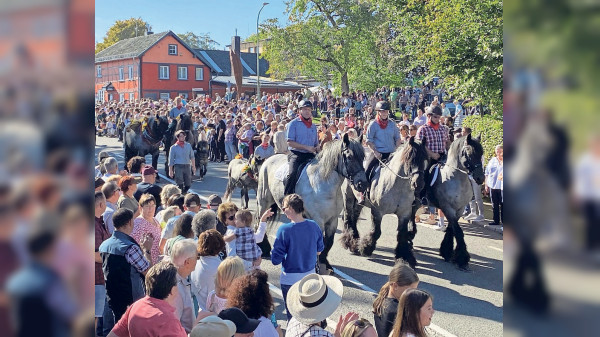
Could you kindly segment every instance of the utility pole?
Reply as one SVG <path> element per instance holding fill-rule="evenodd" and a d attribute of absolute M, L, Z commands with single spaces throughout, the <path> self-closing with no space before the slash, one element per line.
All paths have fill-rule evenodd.
<path fill-rule="evenodd" d="M 257 68 L 256 66 L 257 72 L 257 97 L 260 101 L 261 97 L 260 90 L 260 75 L 259 54 L 259 20 L 260 14 L 262 10 L 265 6 L 269 4 L 268 2 L 264 2 L 263 5 L 259 11 L 257 17 L 257 26 L 256 24 L 257 29 L 257 33 L 256 40 L 257 38 L 256 48 Z"/>

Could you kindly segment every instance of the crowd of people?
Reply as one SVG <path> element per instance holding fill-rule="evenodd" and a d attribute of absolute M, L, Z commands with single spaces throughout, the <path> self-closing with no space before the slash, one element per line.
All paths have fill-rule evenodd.
<path fill-rule="evenodd" d="M 210 160 L 226 163 L 236 157 L 267 157 L 279 153 L 288 154 L 290 168 L 282 210 L 290 222 L 279 227 L 270 254 L 264 255 L 258 245 L 265 237 L 267 220 L 274 214 L 268 209 L 254 224 L 252 214 L 213 194 L 204 208 L 198 195 L 187 191 L 189 184 L 156 185 L 157 172 L 140 157 L 133 157 L 120 171 L 115 158 L 105 151 L 100 152 L 96 172 L 95 212 L 96 216 L 96 308 L 97 336 L 163 335 L 168 325 L 169 335 L 212 336 L 284 336 L 274 316 L 274 302 L 269 291 L 267 274 L 260 269 L 263 256 L 268 256 L 274 266 L 281 264 L 280 281 L 287 321 L 285 336 L 424 336 L 434 312 L 431 294 L 417 289 L 419 276 L 402 260 L 393 269 L 373 305 L 373 323 L 351 312 L 340 318 L 333 332 L 326 330 L 326 320 L 337 308 L 342 301 L 343 287 L 338 278 L 316 274 L 318 256 L 323 249 L 323 233 L 315 222 L 303 217 L 303 199 L 294 192 L 297 165 L 309 160 L 328 143 L 347 137 L 362 141 L 367 155 L 365 166 L 367 174 L 399 146 L 413 137 L 426 140 L 430 162 L 442 160 L 452 139 L 469 134 L 469 128 L 460 128 L 460 121 L 468 112 L 455 100 L 453 115 L 440 99 L 443 93 L 424 88 L 388 89 L 384 87 L 369 95 L 360 91 L 334 98 L 329 91 L 265 94 L 259 99 L 228 92 L 225 98 L 202 96 L 188 100 L 180 96 L 169 102 L 143 99 L 135 102 L 99 103 L 96 110 L 99 133 L 122 138 L 123 131 L 132 120 L 166 115 L 171 122 L 184 113 L 190 114 L 199 138 L 210 142 Z M 487 169 L 486 192 L 490 191 L 494 204 L 494 222 L 499 223 L 502 217 L 502 154 L 500 146 Z M 478 219 L 483 215 L 481 195 L 475 195 L 469 215 Z M 115 121 L 116 132 L 105 132 L 109 121 Z M 443 214 L 439 212 L 439 224 L 443 230 Z M 320 114 L 319 125 L 313 124 L 313 118 Z M 401 119 L 393 120 L 395 112 L 401 113 Z M 429 220 L 435 222 L 432 211 Z"/>

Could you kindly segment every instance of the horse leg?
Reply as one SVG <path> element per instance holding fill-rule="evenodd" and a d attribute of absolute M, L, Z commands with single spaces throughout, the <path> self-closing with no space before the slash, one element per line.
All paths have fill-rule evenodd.
<path fill-rule="evenodd" d="M 454 235 L 453 233 L 454 227 L 450 225 L 448 225 L 442 242 L 440 246 L 440 256 L 442 256 L 446 262 L 447 262 L 451 261 L 453 252 L 454 240 Z"/>
<path fill-rule="evenodd" d="M 544 279 L 541 273 L 541 264 L 538 256 L 529 243 L 522 243 L 521 252 L 517 260 L 517 264 L 511 282 L 510 280 L 509 291 L 514 300 L 533 311 L 540 313 L 544 313 L 549 309 L 550 299 Z"/>
<path fill-rule="evenodd" d="M 412 228 L 411 229 L 408 233 L 408 241 L 412 247 L 413 241 L 417 233 L 417 224 L 415 221 L 416 212 L 418 211 L 421 206 L 420 202 L 416 199 L 415 200 L 412 205 L 411 214 L 409 219 L 408 220 L 408 226 Z"/>
<path fill-rule="evenodd" d="M 357 228 L 357 224 L 362 208 L 358 203 L 352 192 L 346 194 L 346 197 L 344 201 L 343 217 L 344 225 L 344 230 L 340 241 L 343 247 L 358 255 L 360 253 L 359 249 L 360 239 L 359 233 Z"/>
<path fill-rule="evenodd" d="M 372 228 L 370 233 L 362 239 L 360 248 L 361 255 L 366 256 L 371 256 L 376 246 L 377 241 L 381 235 L 381 228 L 382 214 L 377 210 L 373 207 L 371 208 L 372 222 Z"/>
<path fill-rule="evenodd" d="M 397 214 L 398 219 L 397 238 L 397 245 L 395 251 L 395 259 L 402 259 L 408 263 L 413 269 L 415 269 L 417 262 L 415 257 L 414 257 L 412 245 L 409 241 L 409 237 L 408 226 L 409 219 L 403 219 Z"/>
<path fill-rule="evenodd" d="M 169 171 L 168 160 L 169 156 L 170 148 L 165 145 L 165 154 L 166 152 L 165 161 L 165 166 L 164 164 L 165 170 L 165 175 L 170 178 L 174 178 L 169 176 Z"/>
<path fill-rule="evenodd" d="M 248 191 L 247 187 L 243 186 L 242 185 L 241 192 L 241 200 L 243 210 L 248 208 L 249 200 Z"/>
<path fill-rule="evenodd" d="M 334 219 L 325 223 L 324 238 L 324 249 L 318 257 L 318 263 L 320 264 L 319 273 L 323 275 L 329 275 L 333 272 L 333 268 L 329 262 L 327 258 L 328 254 L 332 247 L 334 242 L 335 233 L 337 228 L 337 216 Z M 335 220 L 335 225 L 333 224 Z"/>
<path fill-rule="evenodd" d="M 470 260 L 470 254 L 468 253 L 466 244 L 464 240 L 464 233 L 458 222 L 458 218 L 455 216 L 448 217 L 448 214 L 447 216 L 449 223 L 453 228 L 454 236 L 456 240 L 457 245 L 453 255 L 453 261 L 457 264 L 460 269 L 466 269 Z M 455 213 L 458 214 L 459 210 Z"/>

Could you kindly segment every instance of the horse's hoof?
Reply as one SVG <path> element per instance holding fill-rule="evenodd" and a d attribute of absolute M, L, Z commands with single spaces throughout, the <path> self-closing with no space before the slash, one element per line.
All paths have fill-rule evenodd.
<path fill-rule="evenodd" d="M 468 265 L 462 266 L 458 266 L 457 264 L 457 269 L 463 272 L 468 273 L 472 273 L 474 272 Z"/>

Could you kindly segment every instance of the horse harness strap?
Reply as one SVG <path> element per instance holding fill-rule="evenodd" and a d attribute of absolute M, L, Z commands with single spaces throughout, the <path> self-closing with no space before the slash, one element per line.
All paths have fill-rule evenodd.
<path fill-rule="evenodd" d="M 157 140 L 153 137 L 150 134 L 147 129 L 144 129 L 142 133 L 142 137 L 144 140 L 145 141 L 151 145 L 154 146 L 160 143 L 161 139 Z"/>
<path fill-rule="evenodd" d="M 401 176 L 398 174 L 393 170 L 384 162 L 380 159 L 376 157 L 375 157 L 380 163 L 382 165 L 387 168 L 397 177 L 401 179 L 403 179 L 408 180 L 412 178 L 409 176 L 403 177 L 405 176 Z"/>

